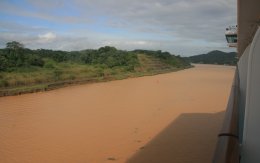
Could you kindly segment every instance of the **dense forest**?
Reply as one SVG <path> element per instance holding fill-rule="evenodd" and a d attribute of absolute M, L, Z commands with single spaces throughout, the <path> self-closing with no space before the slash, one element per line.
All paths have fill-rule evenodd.
<path fill-rule="evenodd" d="M 134 66 L 138 64 L 137 55 L 132 52 L 130 52 L 119 50 L 113 47 L 105 46 L 107 47 L 102 47 L 97 50 L 91 50 L 73 51 L 69 52 L 65 51 L 58 51 L 42 49 L 34 50 L 24 48 L 22 44 L 18 42 L 13 41 L 6 44 L 6 49 L 0 49 L 0 71 L 12 71 L 22 67 L 30 67 L 34 66 L 48 68 L 54 68 L 56 63 L 67 62 L 83 64 L 101 64 L 110 68 L 117 66 L 128 66 L 133 69 Z"/>
<path fill-rule="evenodd" d="M 228 65 L 236 65 L 237 61 L 238 61 L 237 54 L 234 52 L 230 52 L 228 53 L 216 50 L 214 51 L 212 51 L 206 54 L 197 55 L 193 56 L 187 58 L 190 62 L 195 63 L 211 64 Z"/>
<path fill-rule="evenodd" d="M 0 94 L 5 95 L 14 94 L 11 92 L 19 93 L 50 89 L 50 87 L 57 86 L 57 85 L 62 86 L 68 84 L 103 81 L 119 79 L 124 79 L 124 78 L 162 73 L 173 71 L 190 67 L 190 63 L 182 57 L 173 55 L 168 52 L 157 51 L 139 50 L 129 51 L 119 50 L 114 47 L 107 46 L 96 49 L 89 49 L 78 51 L 66 51 L 42 49 L 33 50 L 24 47 L 24 45 L 15 41 L 6 43 L 6 48 L 0 50 Z"/>

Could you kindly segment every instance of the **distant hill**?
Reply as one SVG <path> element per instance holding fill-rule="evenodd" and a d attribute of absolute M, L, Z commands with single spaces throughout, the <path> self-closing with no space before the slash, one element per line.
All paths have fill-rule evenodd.
<path fill-rule="evenodd" d="M 236 64 L 238 60 L 236 56 L 237 56 L 237 53 L 235 52 L 230 52 L 228 53 L 216 50 L 214 51 L 212 51 L 206 54 L 202 54 L 188 57 L 187 58 L 190 62 L 194 63 L 211 64 L 228 65 L 236 65 Z"/>

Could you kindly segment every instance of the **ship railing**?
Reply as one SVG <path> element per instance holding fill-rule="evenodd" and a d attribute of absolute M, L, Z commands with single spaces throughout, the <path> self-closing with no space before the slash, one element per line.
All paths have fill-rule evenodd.
<path fill-rule="evenodd" d="M 239 163 L 240 156 L 239 155 L 240 151 L 239 153 L 238 123 L 238 115 L 239 95 L 239 78 L 238 69 L 236 69 L 236 70 L 231 90 L 226 110 L 223 126 L 218 136 L 218 140 L 213 159 L 213 163 Z"/>

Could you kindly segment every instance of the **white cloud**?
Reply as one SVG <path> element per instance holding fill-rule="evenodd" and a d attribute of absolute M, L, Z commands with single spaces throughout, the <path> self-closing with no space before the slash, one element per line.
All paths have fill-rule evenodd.
<path fill-rule="evenodd" d="M 55 40 L 56 38 L 56 34 L 52 33 L 53 32 L 49 32 L 44 34 L 39 34 L 38 36 L 39 40 L 37 41 L 45 43 L 47 42 L 51 42 Z"/>

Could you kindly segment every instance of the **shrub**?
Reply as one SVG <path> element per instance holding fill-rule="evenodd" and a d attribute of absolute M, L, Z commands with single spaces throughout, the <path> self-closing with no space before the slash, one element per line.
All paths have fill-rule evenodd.
<path fill-rule="evenodd" d="M 62 71 L 62 70 L 56 68 L 53 72 L 54 78 L 55 80 L 59 80 L 63 72 Z"/>
<path fill-rule="evenodd" d="M 52 61 L 48 61 L 44 64 L 44 68 L 52 69 L 55 68 L 54 63 Z"/>
<path fill-rule="evenodd" d="M 31 56 L 29 61 L 30 65 L 43 67 L 44 66 L 44 62 L 40 57 L 36 56 L 32 56 L 32 58 Z"/>
<path fill-rule="evenodd" d="M 97 76 L 99 77 L 103 77 L 104 75 L 104 69 L 100 68 L 97 68 L 96 71 Z"/>
<path fill-rule="evenodd" d="M 5 87 L 9 86 L 8 81 L 7 81 L 3 79 L 1 79 L 0 82 L 0 87 Z"/>
<path fill-rule="evenodd" d="M 7 69 L 8 67 L 8 61 L 4 56 L 0 55 L 0 71 L 3 71 Z"/>

